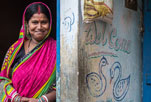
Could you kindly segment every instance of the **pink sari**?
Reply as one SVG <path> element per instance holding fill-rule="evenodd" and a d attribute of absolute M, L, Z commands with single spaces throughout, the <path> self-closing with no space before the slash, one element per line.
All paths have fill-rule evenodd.
<path fill-rule="evenodd" d="M 33 52 L 29 53 L 14 69 L 13 67 L 12 77 L 10 80 L 9 76 L 9 72 L 11 68 L 10 68 L 16 56 L 20 49 L 23 45 L 24 40 L 28 39 L 25 36 L 24 21 L 24 14 L 23 16 L 23 26 L 20 32 L 19 38 L 9 49 L 5 57 L 2 67 L 0 75 L 0 81 L 5 80 L 6 80 L 4 87 L 5 90 L 2 96 L 2 100 L 0 101 L 6 101 L 10 98 L 12 98 L 12 95 L 17 92 L 20 95 L 26 97 L 30 97 L 37 98 L 41 96 L 46 93 L 49 88 L 53 83 L 55 81 L 56 75 L 56 41 L 51 38 L 48 37 L 50 33 L 51 29 L 52 20 L 51 17 L 51 13 L 48 7 L 43 3 L 39 2 L 34 2 L 36 3 L 40 3 L 46 6 L 48 9 L 50 13 L 50 30 L 48 34 L 44 40 L 39 43 L 36 47 Z M 26 8 L 27 9 L 31 4 Z M 25 15 L 26 9 L 24 13 Z"/>

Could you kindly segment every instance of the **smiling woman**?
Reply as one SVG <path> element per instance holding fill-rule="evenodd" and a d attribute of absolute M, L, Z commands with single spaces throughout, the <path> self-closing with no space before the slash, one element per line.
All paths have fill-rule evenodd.
<path fill-rule="evenodd" d="M 47 17 L 44 15 L 46 14 L 40 13 L 39 14 L 37 13 L 33 15 L 29 21 L 29 23 L 27 27 L 28 27 L 30 34 L 33 39 L 31 40 L 36 40 L 33 42 L 37 43 L 41 41 L 43 38 L 44 40 L 44 37 L 48 34 L 49 28 L 49 21 Z"/>
<path fill-rule="evenodd" d="M 29 10 L 29 8 L 28 8 L 25 14 L 25 19 L 26 31 L 28 32 L 26 32 L 28 36 L 28 40 L 26 41 L 25 42 L 25 49 L 26 47 L 25 53 L 27 53 L 33 49 L 38 43 L 44 39 L 49 32 L 50 28 L 51 30 L 50 26 L 51 27 L 49 22 L 51 22 L 50 19 L 50 17 L 48 9 L 45 8 L 44 5 L 38 5 L 34 4 L 36 5 L 31 5 Z"/>
<path fill-rule="evenodd" d="M 56 97 L 55 85 L 56 71 L 56 42 L 53 38 L 49 36 L 51 31 L 52 23 L 52 19 L 51 12 L 47 5 L 41 2 L 35 2 L 29 5 L 28 5 L 24 12 L 23 18 L 23 22 L 22 27 L 20 31 L 19 38 L 9 49 L 5 57 L 2 67 L 0 75 L 0 87 L 2 87 L 0 91 L 2 94 L 0 100 L 2 102 L 10 102 L 8 101 L 17 102 L 25 101 L 36 102 L 42 102 L 55 101 Z"/>
<path fill-rule="evenodd" d="M 0 57 L 1 55 L 0 60 L 0 66 L 2 66 L 3 60 L 7 50 L 8 50 L 8 49 L 12 44 L 13 43 L 18 39 L 18 35 L 22 24 L 22 15 L 26 6 L 31 3 L 37 0 L 33 0 L 23 1 L 19 0 L 15 1 L 5 0 L 2 3 L 1 7 L 0 5 L 0 11 L 2 14 L 0 17 L 0 23 L 1 21 L 0 30 L 1 28 L 0 33 Z M 48 5 L 51 10 L 52 16 L 52 26 L 53 24 L 52 28 L 51 33 L 49 36 L 54 37 L 52 38 L 56 39 L 56 0 L 38 0 L 39 1 L 41 1 L 46 4 Z"/>
<path fill-rule="evenodd" d="M 41 13 L 37 13 L 33 14 L 33 15 L 29 21 L 27 21 L 27 32 L 30 32 L 29 35 L 31 38 L 31 39 L 25 42 L 26 46 L 25 48 L 27 49 L 26 52 L 27 53 L 33 49 L 39 42 L 43 40 L 48 33 L 50 28 L 49 27 L 49 21 L 45 14 Z"/>

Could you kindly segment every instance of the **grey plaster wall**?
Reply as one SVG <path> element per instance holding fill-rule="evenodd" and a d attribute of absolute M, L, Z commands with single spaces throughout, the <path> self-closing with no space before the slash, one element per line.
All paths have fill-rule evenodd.
<path fill-rule="evenodd" d="M 60 69 L 60 93 L 61 91 L 59 102 L 112 102 L 141 102 L 142 88 L 141 84 L 142 82 L 142 52 L 140 28 L 141 24 L 141 7 L 142 3 L 141 0 L 137 0 L 138 2 L 138 7 L 137 11 L 131 10 L 125 7 L 125 0 L 114 0 L 113 19 L 113 23 L 109 24 L 100 20 L 87 24 L 83 23 L 82 19 L 81 10 L 81 0 L 61 0 L 60 3 L 61 16 L 60 27 L 60 38 L 61 42 L 60 47 L 60 56 L 61 60 Z"/>
<path fill-rule="evenodd" d="M 79 63 L 79 102 L 118 102 L 116 101 L 123 102 L 141 102 L 142 100 L 141 94 L 142 86 L 141 87 L 142 81 L 142 52 L 140 28 L 141 26 L 141 4 L 142 6 L 141 0 L 137 0 L 138 2 L 138 7 L 137 11 L 132 10 L 125 7 L 125 0 L 114 0 L 113 5 L 114 3 L 113 16 L 113 21 L 111 25 L 100 20 L 98 20 L 89 24 L 83 23 L 80 17 L 81 24 L 80 22 L 80 31 L 78 45 L 79 51 L 79 55 L 78 59 Z"/>
<path fill-rule="evenodd" d="M 78 65 L 78 42 L 79 18 L 79 14 L 78 10 L 79 2 L 76 0 L 61 0 L 60 3 L 60 10 L 61 12 L 60 17 L 61 15 L 60 22 L 60 59 L 60 100 L 57 101 L 66 102 L 78 102 Z"/>

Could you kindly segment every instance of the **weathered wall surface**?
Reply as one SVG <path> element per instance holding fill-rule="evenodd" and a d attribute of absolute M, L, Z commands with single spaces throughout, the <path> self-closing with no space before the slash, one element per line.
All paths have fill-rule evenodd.
<path fill-rule="evenodd" d="M 66 102 L 78 102 L 78 36 L 78 27 L 79 17 L 78 7 L 79 5 L 77 0 L 60 0 L 60 13 L 61 11 L 60 18 L 60 56 L 60 90 L 61 94 L 60 95 L 60 100 L 57 101 Z"/>
<path fill-rule="evenodd" d="M 142 51 L 140 31 L 140 17 L 141 13 L 140 9 L 141 5 L 141 0 L 137 0 L 138 2 L 138 7 L 137 11 L 132 10 L 125 8 L 124 3 L 125 5 L 125 0 L 114 0 L 113 21 L 112 25 L 99 20 L 89 24 L 80 23 L 80 30 L 78 42 L 79 54 L 78 60 L 79 62 L 79 102 L 118 102 L 116 101 L 124 102 L 142 102 L 141 93 L 142 88 L 141 84 L 142 80 Z"/>
<path fill-rule="evenodd" d="M 141 87 L 142 79 L 142 49 L 141 42 L 140 27 L 141 23 L 140 18 L 141 13 L 140 9 L 142 4 L 141 0 L 137 0 L 138 2 L 138 7 L 137 11 L 131 10 L 125 7 L 125 0 L 114 0 L 113 19 L 113 24 L 108 24 L 100 20 L 94 22 L 89 24 L 82 23 L 80 5 L 81 0 L 61 0 L 60 3 L 61 18 L 60 21 L 60 65 L 60 98 L 59 102 L 118 102 L 142 102 L 142 85 Z"/>

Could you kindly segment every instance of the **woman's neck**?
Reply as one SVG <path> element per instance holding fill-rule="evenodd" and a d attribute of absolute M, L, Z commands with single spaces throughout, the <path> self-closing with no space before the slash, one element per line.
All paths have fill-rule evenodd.
<path fill-rule="evenodd" d="M 30 40 L 31 45 L 36 46 L 39 42 L 34 39 L 30 39 L 31 41 Z"/>
<path fill-rule="evenodd" d="M 27 45 L 26 49 L 25 53 L 26 51 L 26 54 L 30 52 L 30 51 L 36 47 L 39 42 L 35 41 L 37 40 L 29 39 L 27 42 L 26 47 Z"/>

